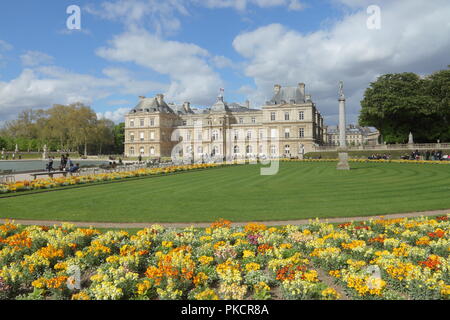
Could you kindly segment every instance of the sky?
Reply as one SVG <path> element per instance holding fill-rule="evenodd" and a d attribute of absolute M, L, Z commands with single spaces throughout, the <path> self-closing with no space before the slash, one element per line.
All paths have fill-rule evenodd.
<path fill-rule="evenodd" d="M 182 103 L 186 101 L 197 107 L 209 107 L 215 102 L 220 88 L 225 88 L 225 101 L 242 103 L 248 99 L 253 108 L 259 108 L 273 96 L 273 85 L 295 86 L 302 81 L 328 125 L 336 125 L 338 120 L 338 83 L 342 79 L 347 100 L 347 115 L 349 123 L 357 123 L 360 105 L 365 89 L 382 74 L 398 72 L 414 72 L 424 75 L 446 68 L 450 63 L 450 2 L 445 0 L 144 0 L 3 0 L 0 5 L 0 123 L 15 118 L 21 110 L 47 108 L 55 104 L 82 102 L 92 107 L 98 115 L 119 122 L 127 112 L 137 104 L 138 96 L 151 97 L 162 92 L 167 102 Z M 68 7 L 75 5 L 80 8 L 80 29 L 69 29 L 66 21 L 73 22 L 73 11 L 67 12 Z"/>

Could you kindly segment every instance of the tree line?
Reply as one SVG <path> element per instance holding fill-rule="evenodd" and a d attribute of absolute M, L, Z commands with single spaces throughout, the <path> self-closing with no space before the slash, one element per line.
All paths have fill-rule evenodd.
<path fill-rule="evenodd" d="M 399 73 L 382 75 L 365 91 L 364 98 L 361 102 L 361 111 L 359 119 L 360 125 L 376 127 L 380 132 L 387 143 L 407 143 L 410 131 L 414 137 L 414 142 L 423 143 L 450 142 L 450 69 L 439 71 L 427 76 L 420 76 L 414 73 Z"/>
<path fill-rule="evenodd" d="M 29 110 L 22 111 L 15 120 L 9 121 L 0 129 L 0 149 L 4 149 L 8 151 L 14 151 L 17 145 L 21 152 L 42 152 L 46 144 L 48 151 L 58 151 L 75 152 L 91 154 L 123 154 L 124 124 L 116 124 L 112 121 L 107 119 L 98 119 L 96 114 L 90 107 L 80 103 L 76 103 L 69 105 L 55 105 L 49 109 Z"/>

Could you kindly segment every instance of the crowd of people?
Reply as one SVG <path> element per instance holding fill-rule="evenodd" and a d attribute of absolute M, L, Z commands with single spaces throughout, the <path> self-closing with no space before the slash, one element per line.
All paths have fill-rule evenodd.
<path fill-rule="evenodd" d="M 384 155 L 378 154 L 372 154 L 372 156 L 369 156 L 368 159 L 371 160 L 390 160 L 391 158 L 391 154 L 382 154 Z"/>
<path fill-rule="evenodd" d="M 440 150 L 436 151 L 436 150 L 429 151 L 431 150 L 426 150 L 425 152 L 421 152 L 418 150 L 414 150 L 416 151 L 411 152 L 411 154 L 405 154 L 404 156 L 400 157 L 405 160 L 416 160 L 439 161 L 444 160 L 448 158 L 448 156 L 445 157 L 442 151 Z"/>
<path fill-rule="evenodd" d="M 74 173 L 78 172 L 80 168 L 80 164 L 78 163 L 74 164 L 72 160 L 70 159 L 69 154 L 62 154 L 61 156 L 60 163 L 59 168 L 58 166 L 59 171 L 63 171 L 67 172 Z M 54 161 L 54 157 L 50 156 L 45 170 L 49 172 L 57 170 L 53 167 Z"/>

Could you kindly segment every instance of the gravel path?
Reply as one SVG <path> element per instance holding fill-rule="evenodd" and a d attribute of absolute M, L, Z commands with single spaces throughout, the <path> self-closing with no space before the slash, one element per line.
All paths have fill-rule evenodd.
<path fill-rule="evenodd" d="M 157 222 L 139 223 L 124 223 L 102 222 L 71 222 L 67 221 L 67 223 L 70 223 L 80 227 L 88 227 L 112 229 L 141 229 L 149 227 L 154 224 L 158 224 L 166 227 L 179 228 L 183 228 L 192 226 L 202 228 L 209 227 L 211 223 L 161 223 Z M 450 209 L 446 209 L 444 210 L 439 210 L 419 212 L 395 214 L 359 217 L 345 217 L 322 219 L 319 221 L 330 223 L 342 223 L 351 222 L 368 221 L 371 219 L 379 219 L 383 217 L 387 219 L 404 218 L 408 218 L 424 216 L 428 216 L 445 215 L 450 213 Z M 47 226 L 60 225 L 65 222 L 65 221 L 47 220 L 30 220 L 12 219 L 16 223 L 24 225 L 32 225 Z M 260 221 L 268 226 L 291 225 L 302 225 L 309 224 L 312 219 L 304 219 L 300 220 L 270 221 Z M 234 226 L 244 226 L 250 222 L 237 222 L 232 224 Z"/>

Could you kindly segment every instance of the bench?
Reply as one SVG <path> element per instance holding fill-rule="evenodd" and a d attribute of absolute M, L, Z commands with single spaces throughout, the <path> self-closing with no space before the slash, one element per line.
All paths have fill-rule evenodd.
<path fill-rule="evenodd" d="M 48 177 L 53 178 L 53 175 L 58 174 L 62 174 L 65 178 L 69 172 L 65 171 L 54 171 L 52 172 L 42 172 L 29 174 L 34 177 L 34 179 L 35 181 L 38 176 L 50 176 Z"/>

